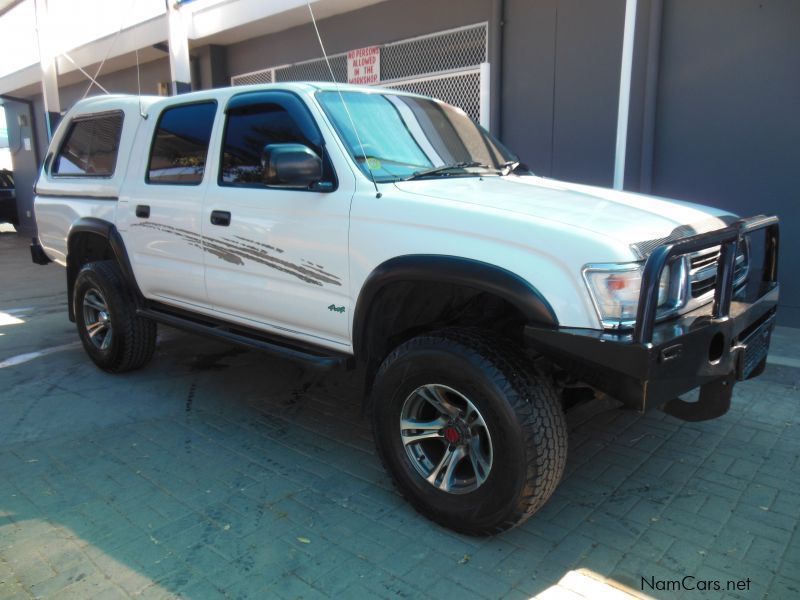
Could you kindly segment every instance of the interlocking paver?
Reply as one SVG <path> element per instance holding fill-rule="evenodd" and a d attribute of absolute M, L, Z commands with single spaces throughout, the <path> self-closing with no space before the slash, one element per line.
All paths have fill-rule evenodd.
<path fill-rule="evenodd" d="M 118 377 L 99 372 L 76 346 L 0 372 L 0 597 L 152 598 L 437 597 L 484 598 L 581 597 L 579 568 L 596 574 L 589 588 L 605 577 L 641 592 L 642 576 L 666 579 L 683 577 L 752 578 L 751 590 L 731 592 L 731 597 L 785 599 L 800 594 L 800 369 L 770 366 L 762 378 L 737 386 L 731 413 L 708 423 L 683 423 L 654 410 L 643 415 L 613 409 L 572 428 L 566 476 L 550 502 L 524 526 L 493 538 L 469 538 L 444 530 L 419 515 L 394 491 L 373 450 L 368 419 L 363 416 L 356 382 L 345 373 L 313 374 L 286 362 L 161 328 L 156 360 L 144 370 Z M 0 267 L 23 273 L 12 292 L 0 287 L 0 311 L 26 306 L 36 318 L 0 329 L 0 359 L 36 349 L 75 342 L 74 326 L 65 322 L 64 275 L 55 267 L 39 270 L 26 261 L 24 242 L 0 235 Z M 781 352 L 800 354 L 800 335 L 780 330 Z M 698 593 L 645 590 L 649 596 L 696 598 Z"/>

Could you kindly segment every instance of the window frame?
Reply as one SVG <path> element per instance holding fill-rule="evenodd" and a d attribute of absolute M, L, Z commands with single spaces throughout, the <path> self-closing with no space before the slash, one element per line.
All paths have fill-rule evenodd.
<path fill-rule="evenodd" d="M 284 89 L 274 89 L 243 92 L 234 95 L 229 98 L 223 112 L 224 120 L 219 150 L 217 176 L 217 183 L 218 187 L 247 189 L 293 191 L 307 193 L 332 193 L 339 189 L 339 181 L 335 166 L 327 148 L 327 142 L 317 119 L 301 95 L 293 91 Z M 230 114 L 230 110 L 268 103 L 278 105 L 286 111 L 288 115 L 298 122 L 294 116 L 297 110 L 305 111 L 310 123 L 314 127 L 319 138 L 319 145 L 322 152 L 321 159 L 324 167 L 329 166 L 332 179 L 330 188 L 325 189 L 303 188 L 255 183 L 242 183 L 224 182 L 223 177 L 224 159 Z M 279 96 L 288 95 L 298 102 L 299 107 L 289 107 Z M 252 96 L 252 102 L 247 102 L 247 96 Z"/>
<path fill-rule="evenodd" d="M 205 180 L 213 141 L 214 128 L 216 123 L 219 112 L 219 104 L 216 98 L 206 98 L 208 99 L 195 100 L 188 102 L 171 104 L 162 108 L 159 114 L 153 131 L 150 137 L 150 143 L 148 155 L 144 170 L 144 181 L 146 185 L 164 185 L 188 187 L 196 187 L 202 185 Z M 202 104 L 212 104 L 214 107 L 214 115 L 211 125 L 202 176 L 199 181 L 191 183 L 172 181 L 150 181 L 150 167 L 158 131 L 162 118 L 167 111 L 174 109 L 188 107 Z"/>
<path fill-rule="evenodd" d="M 48 175 L 53 178 L 72 179 L 102 179 L 109 180 L 115 178 L 125 121 L 125 112 L 119 108 L 111 110 L 94 113 L 89 113 L 76 116 L 71 119 L 67 130 L 48 166 Z M 102 174 L 90 173 L 58 173 L 53 170 L 68 141 L 75 125 L 82 122 L 108 117 L 114 115 L 120 115 L 122 119 L 117 140 L 117 149 L 114 157 L 113 170 L 109 173 Z"/>

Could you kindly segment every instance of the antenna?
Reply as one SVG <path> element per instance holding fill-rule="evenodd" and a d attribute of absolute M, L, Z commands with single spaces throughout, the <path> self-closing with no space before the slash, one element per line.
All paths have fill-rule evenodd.
<path fill-rule="evenodd" d="M 333 71 L 331 63 L 325 49 L 317 24 L 310 0 L 307 0 L 307 5 L 318 41 L 333 82 L 355 134 L 364 160 L 376 193 L 376 198 L 381 198 L 382 195 L 377 186 L 374 175 L 370 167 L 365 150 L 356 126 L 340 88 Z"/>
<path fill-rule="evenodd" d="M 142 109 L 141 89 L 140 74 L 139 55 L 138 51 L 138 47 L 135 48 L 136 62 L 137 84 L 138 103 L 139 109 L 139 113 L 142 118 L 146 120 L 148 116 Z"/>
<path fill-rule="evenodd" d="M 135 51 L 136 66 L 137 84 L 137 91 L 138 105 L 140 117 L 146 120 L 149 116 L 142 109 L 141 81 L 140 76 L 140 65 L 138 47 L 138 43 L 136 39 L 136 30 L 134 26 L 132 30 L 133 39 L 133 43 Z M 131 6 L 131 10 L 135 5 L 135 0 L 134 0 Z"/>

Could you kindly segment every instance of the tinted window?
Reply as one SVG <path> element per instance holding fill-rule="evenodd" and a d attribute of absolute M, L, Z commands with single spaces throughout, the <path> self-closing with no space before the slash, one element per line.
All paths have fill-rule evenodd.
<path fill-rule="evenodd" d="M 108 177 L 114 174 L 123 120 L 123 113 L 114 113 L 95 117 L 83 118 L 73 121 L 53 165 L 52 173 L 59 175 Z"/>
<path fill-rule="evenodd" d="M 262 151 L 266 145 L 281 143 L 297 143 L 306 145 L 323 158 L 323 181 L 333 181 L 331 166 L 324 156 L 323 148 L 308 139 L 290 113 L 280 104 L 264 103 L 229 110 L 225 130 L 220 179 L 220 184 L 237 185 L 265 185 L 261 160 Z"/>
<path fill-rule="evenodd" d="M 216 102 L 206 102 L 170 108 L 162 111 L 153 141 L 146 180 L 150 183 L 197 185 L 202 181 L 211 133 L 216 111 Z"/>

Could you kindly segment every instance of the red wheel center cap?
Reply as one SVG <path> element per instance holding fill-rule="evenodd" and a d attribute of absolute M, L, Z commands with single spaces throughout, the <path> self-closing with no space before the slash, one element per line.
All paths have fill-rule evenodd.
<path fill-rule="evenodd" d="M 458 443 L 461 437 L 458 431 L 455 427 L 448 427 L 443 430 L 443 434 L 444 438 L 448 443 L 453 444 Z"/>

